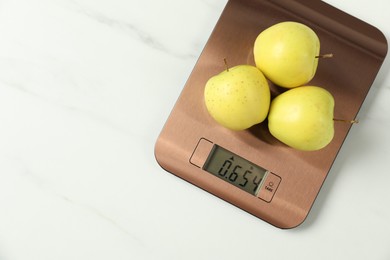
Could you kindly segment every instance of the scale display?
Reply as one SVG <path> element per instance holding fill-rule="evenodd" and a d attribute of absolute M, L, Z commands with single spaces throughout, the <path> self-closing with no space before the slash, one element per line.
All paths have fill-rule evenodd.
<path fill-rule="evenodd" d="M 204 170 L 237 187 L 253 195 L 257 196 L 261 182 L 268 171 L 231 152 L 215 144 L 206 162 L 203 167 Z"/>

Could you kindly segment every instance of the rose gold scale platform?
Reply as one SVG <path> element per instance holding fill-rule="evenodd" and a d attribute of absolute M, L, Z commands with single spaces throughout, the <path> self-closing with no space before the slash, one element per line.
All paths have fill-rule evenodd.
<path fill-rule="evenodd" d="M 335 122 L 335 137 L 327 147 L 318 151 L 310 152 L 297 151 L 284 145 L 270 135 L 266 122 L 244 131 L 231 131 L 220 126 L 211 118 L 206 110 L 203 97 L 205 83 L 212 76 L 224 70 L 225 65 L 222 59 L 226 58 L 231 66 L 242 64 L 254 64 L 252 51 L 254 40 L 261 31 L 276 23 L 289 20 L 303 23 L 311 27 L 319 36 L 321 43 L 321 53 L 333 53 L 334 58 L 320 60 L 316 75 L 310 84 L 324 87 L 332 93 L 335 99 L 335 118 L 355 119 L 358 112 L 382 64 L 387 52 L 387 41 L 379 30 L 321 1 L 315 0 L 230 0 L 227 4 L 166 123 L 156 143 L 155 156 L 162 168 L 277 227 L 284 228 L 293 228 L 303 222 L 307 216 L 351 127 L 349 123 Z M 271 90 L 274 96 L 284 90 L 271 84 Z"/>

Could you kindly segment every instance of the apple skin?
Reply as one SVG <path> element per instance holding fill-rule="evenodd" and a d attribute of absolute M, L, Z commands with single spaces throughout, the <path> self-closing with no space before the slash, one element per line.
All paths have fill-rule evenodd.
<path fill-rule="evenodd" d="M 318 64 L 318 57 L 320 50 L 320 41 L 316 33 L 310 27 L 298 22 L 287 21 L 279 23 L 267 28 L 259 34 L 255 41 L 254 48 L 254 57 L 256 65 L 264 74 L 268 79 L 277 85 L 287 88 L 292 88 L 304 85 L 310 81 L 314 76 L 316 72 Z"/>
<path fill-rule="evenodd" d="M 304 86 L 288 90 L 272 100 L 268 117 L 268 125 L 270 133 L 279 140 L 289 146 L 299 150 L 312 151 L 322 149 L 330 143 L 334 136 L 334 123 L 333 119 L 334 111 L 334 99 L 330 92 L 321 87 L 311 86 Z"/>
<path fill-rule="evenodd" d="M 205 104 L 210 115 L 221 125 L 232 130 L 243 130 L 248 128 L 265 120 L 268 114 L 270 103 L 270 89 L 267 81 L 264 75 L 257 67 L 249 65 L 238 65 L 222 72 L 210 78 L 207 82 L 204 91 Z"/>

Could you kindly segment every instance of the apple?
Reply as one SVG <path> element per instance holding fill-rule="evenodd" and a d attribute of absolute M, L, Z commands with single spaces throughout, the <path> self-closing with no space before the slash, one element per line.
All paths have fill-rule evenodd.
<path fill-rule="evenodd" d="M 256 65 L 270 81 L 282 87 L 291 88 L 304 85 L 310 81 L 314 76 L 316 72 L 318 64 L 318 60 L 320 49 L 320 42 L 318 36 L 310 27 L 298 22 L 287 21 L 279 23 L 267 28 L 258 35 L 254 44 L 254 58 Z"/>
<path fill-rule="evenodd" d="M 249 65 L 239 65 L 234 67 L 226 69 L 219 74 L 212 77 L 207 81 L 204 91 L 204 98 L 206 107 L 210 115 L 221 125 L 232 130 L 243 130 L 248 128 L 265 120 L 269 111 L 270 101 L 270 89 L 267 81 L 264 75 L 257 67 Z"/>
<path fill-rule="evenodd" d="M 331 93 L 323 88 L 315 86 L 304 86 L 288 90 L 272 100 L 268 117 L 268 127 L 271 134 L 276 138 L 287 145 L 296 149 L 307 151 L 311 151 L 318 150 L 328 145 L 334 137 L 334 123 L 333 119 L 334 111 L 334 99 Z"/>

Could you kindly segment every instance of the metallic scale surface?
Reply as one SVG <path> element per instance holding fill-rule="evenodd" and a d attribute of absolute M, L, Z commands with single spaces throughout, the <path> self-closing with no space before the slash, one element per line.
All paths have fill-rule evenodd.
<path fill-rule="evenodd" d="M 321 53 L 334 53 L 334 58 L 320 60 L 316 75 L 310 84 L 324 87 L 332 93 L 335 99 L 335 118 L 351 119 L 355 118 L 374 80 L 387 52 L 387 43 L 382 33 L 375 28 L 321 1 L 285 0 L 270 1 L 252 0 L 231 0 L 227 4 L 161 133 L 155 147 L 155 155 L 158 162 L 164 169 L 225 200 L 275 226 L 282 228 L 292 228 L 303 222 L 308 214 L 325 179 L 351 127 L 349 123 L 335 122 L 335 137 L 329 145 L 321 150 L 313 152 L 303 152 L 289 148 L 272 137 L 267 129 L 266 122 L 244 131 L 235 132 L 225 129 L 214 122 L 207 112 L 203 100 L 204 85 L 210 77 L 224 70 L 224 57 L 231 67 L 240 64 L 254 64 L 252 48 L 256 36 L 267 27 L 281 21 L 292 20 L 307 24 L 318 34 L 321 42 Z M 214 145 L 219 146 L 271 172 L 264 177 L 261 189 L 258 195 L 248 193 L 202 169 Z M 271 90 L 274 96 L 284 90 L 272 85 Z"/>

